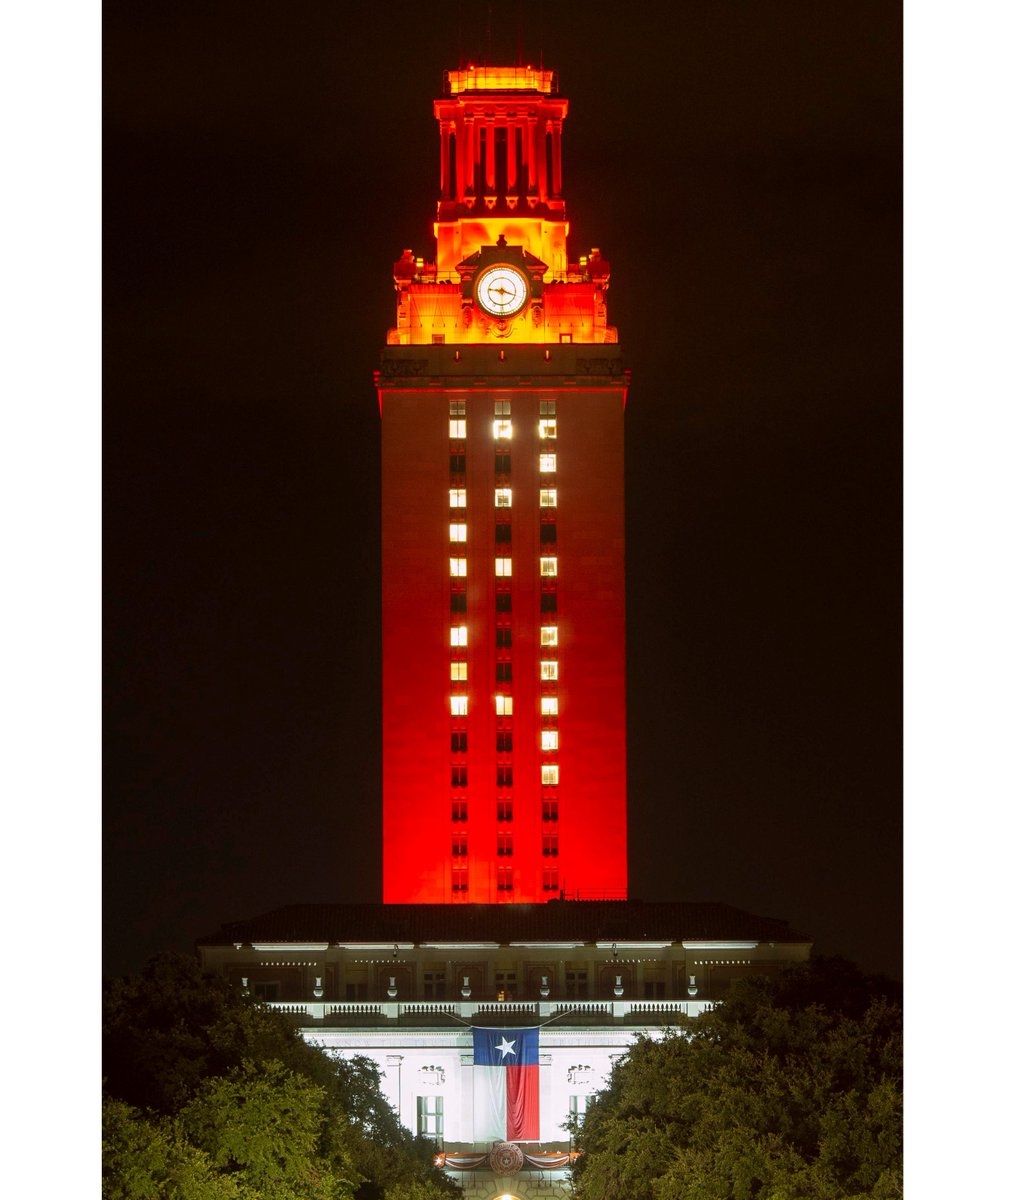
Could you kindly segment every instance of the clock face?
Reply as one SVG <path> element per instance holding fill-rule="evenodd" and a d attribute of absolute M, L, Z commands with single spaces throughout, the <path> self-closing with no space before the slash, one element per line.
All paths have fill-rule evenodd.
<path fill-rule="evenodd" d="M 500 318 L 510 317 L 521 311 L 529 300 L 529 283 L 525 275 L 516 268 L 505 265 L 495 265 L 485 270 L 478 278 L 475 288 L 475 296 L 481 308 L 492 316 Z"/>

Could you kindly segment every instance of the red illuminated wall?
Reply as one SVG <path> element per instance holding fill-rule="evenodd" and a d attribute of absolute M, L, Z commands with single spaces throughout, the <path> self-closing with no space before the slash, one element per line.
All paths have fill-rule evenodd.
<path fill-rule="evenodd" d="M 541 95 L 511 93 L 514 70 L 497 70 L 472 93 L 475 76 L 456 72 L 436 113 L 442 123 L 443 194 L 439 208 L 437 262 L 427 263 L 407 251 L 395 266 L 399 312 L 377 380 L 382 414 L 384 897 L 385 902 L 541 902 L 559 896 L 626 896 L 623 418 L 626 381 L 604 303 L 610 265 L 596 252 L 568 264 L 563 201 L 560 197 L 560 124 L 568 104 L 550 96 L 550 72 L 538 73 Z M 509 244 L 545 253 L 544 292 L 511 322 L 487 319 L 464 302 L 454 261 L 488 244 L 500 228 Z M 480 195 L 457 174 L 454 190 L 447 187 L 447 161 L 476 161 L 476 189 L 528 176 L 483 155 L 514 137 L 522 162 L 528 104 L 530 149 L 546 138 L 549 166 L 530 196 Z M 511 438 L 495 436 L 494 419 L 511 420 Z M 495 489 L 511 487 L 511 507 L 495 504 Z M 540 419 L 556 421 L 556 437 L 540 436 Z M 540 471 L 540 454 L 556 454 L 555 471 Z M 541 629 L 556 630 L 557 646 L 541 646 Z M 452 524 L 466 525 L 465 544 L 451 541 Z M 452 646 L 452 628 L 466 628 L 467 645 Z M 557 714 L 541 712 L 541 697 L 557 698 Z M 544 679 L 540 664 L 556 662 L 558 679 Z M 511 713 L 497 713 L 496 696 L 510 697 Z M 452 558 L 465 558 L 465 578 L 452 573 Z M 452 507 L 451 489 L 464 490 L 465 507 Z M 541 572 L 541 559 L 556 559 L 557 575 Z M 471 129 L 468 148 L 456 141 L 455 129 Z M 511 561 L 511 577 L 496 572 L 496 560 Z M 469 705 L 465 715 L 452 712 L 456 695 Z M 462 594 L 465 611 L 452 611 L 454 593 Z M 465 438 L 450 421 L 465 421 Z M 543 774 L 556 767 L 558 783 Z"/>

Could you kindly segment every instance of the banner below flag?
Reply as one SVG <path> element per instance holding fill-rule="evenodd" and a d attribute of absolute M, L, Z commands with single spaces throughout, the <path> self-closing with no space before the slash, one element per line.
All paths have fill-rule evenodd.
<path fill-rule="evenodd" d="M 538 1141 L 540 1134 L 539 1105 L 539 1028 L 520 1028 L 498 1029 L 473 1027 L 474 1081 L 474 1141 Z"/>

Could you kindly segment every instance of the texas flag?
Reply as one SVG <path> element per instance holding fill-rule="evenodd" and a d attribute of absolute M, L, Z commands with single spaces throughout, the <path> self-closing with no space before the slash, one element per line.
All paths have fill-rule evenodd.
<path fill-rule="evenodd" d="M 539 1028 L 494 1029 L 473 1027 L 474 1080 L 474 1140 L 478 1142 L 502 1140 L 509 1141 L 538 1141 L 540 1134 L 539 1107 Z"/>

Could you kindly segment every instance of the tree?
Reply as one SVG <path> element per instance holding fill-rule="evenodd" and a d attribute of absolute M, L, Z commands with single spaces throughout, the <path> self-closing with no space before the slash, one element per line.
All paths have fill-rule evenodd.
<path fill-rule="evenodd" d="M 901 1195 L 901 1012 L 896 985 L 867 977 L 842 960 L 816 960 L 771 979 L 736 984 L 724 1005 L 659 1041 L 642 1039 L 614 1069 L 608 1086 L 590 1104 L 577 1136 L 584 1153 L 576 1168 L 577 1198 L 588 1200 L 790 1200 L 799 1196 L 825 1200 L 884 1200 Z"/>
<path fill-rule="evenodd" d="M 109 1145 L 117 1182 L 109 1196 L 129 1198 L 164 1194 L 158 1191 L 131 1191 L 130 1153 L 146 1161 L 171 1154 L 182 1158 L 196 1177 L 206 1169 L 241 1191 L 208 1192 L 208 1197 L 325 1198 L 354 1197 L 358 1200 L 383 1200 L 388 1189 L 425 1183 L 434 1195 L 460 1195 L 460 1188 L 433 1167 L 433 1145 L 406 1132 L 383 1096 L 377 1070 L 369 1060 L 333 1061 L 325 1052 L 306 1043 L 286 1017 L 229 986 L 223 978 L 203 974 L 195 959 L 169 953 L 150 960 L 140 975 L 107 983 L 104 996 L 103 1041 L 106 1096 L 125 1103 L 116 1113 L 120 1140 Z M 188 1200 L 191 1192 L 164 1192 Z M 195 1200 L 204 1200 L 204 1192 L 194 1191 Z"/>

